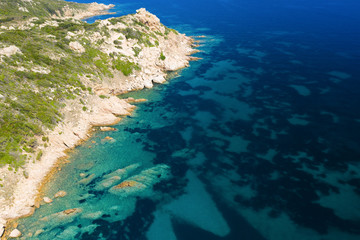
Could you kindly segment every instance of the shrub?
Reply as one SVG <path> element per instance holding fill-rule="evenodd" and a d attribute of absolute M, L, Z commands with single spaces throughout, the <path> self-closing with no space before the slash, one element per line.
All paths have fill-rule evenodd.
<path fill-rule="evenodd" d="M 162 53 L 161 51 L 159 59 L 164 61 L 166 58 L 164 54 L 163 55 L 163 51 Z"/>
<path fill-rule="evenodd" d="M 127 60 L 124 61 L 120 59 L 118 59 L 114 61 L 114 68 L 122 72 L 125 76 L 129 76 L 133 71 L 134 70 L 140 70 L 140 67 L 134 63 Z"/>

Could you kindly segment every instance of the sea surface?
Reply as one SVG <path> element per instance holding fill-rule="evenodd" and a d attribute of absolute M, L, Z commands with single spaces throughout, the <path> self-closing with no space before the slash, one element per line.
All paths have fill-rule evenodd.
<path fill-rule="evenodd" d="M 88 22 L 131 13 L 142 7 L 157 15 L 165 25 L 192 36 L 204 35 L 197 56 L 203 58 L 182 71 L 167 83 L 119 97 L 147 98 L 149 102 L 138 104 L 135 113 L 115 126 L 116 132 L 97 132 L 91 139 L 70 153 L 70 160 L 45 188 L 45 195 L 51 197 L 60 190 L 66 191 L 67 195 L 39 208 L 33 216 L 20 220 L 19 228 L 23 233 L 24 239 L 61 239 L 198 240 L 360 240 L 360 1 L 354 0 L 272 0 L 135 0 L 102 0 L 107 4 L 114 3 L 116 15 L 93 17 Z M 55 213 L 72 208 L 80 208 L 82 213 L 65 216 Z M 122 182 L 128 187 L 117 189 L 111 187 Z M 113 137 L 112 141 L 103 140 L 107 136 Z"/>

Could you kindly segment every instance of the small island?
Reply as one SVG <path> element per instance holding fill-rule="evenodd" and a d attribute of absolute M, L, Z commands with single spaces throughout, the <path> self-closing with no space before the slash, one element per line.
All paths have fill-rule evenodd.
<path fill-rule="evenodd" d="M 193 39 L 163 25 L 158 18 L 143 8 L 130 15 L 98 21 L 92 24 L 80 20 L 94 15 L 105 14 L 114 5 L 73 3 L 57 0 L 15 0 L 0 2 L 0 121 L 0 234 L 6 233 L 10 234 L 9 229 L 5 227 L 7 220 L 30 214 L 36 209 L 36 198 L 41 184 L 60 158 L 66 157 L 66 152 L 87 139 L 95 126 L 108 126 L 116 123 L 125 115 L 129 115 L 135 107 L 131 103 L 144 101 L 133 99 L 120 99 L 117 95 L 136 90 L 153 87 L 154 83 L 166 82 L 168 73 L 189 66 L 189 61 L 197 59 L 189 56 L 197 51 Z"/>

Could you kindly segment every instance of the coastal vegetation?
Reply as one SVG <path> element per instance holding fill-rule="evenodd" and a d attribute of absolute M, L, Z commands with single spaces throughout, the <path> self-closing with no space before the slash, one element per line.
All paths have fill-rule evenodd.
<path fill-rule="evenodd" d="M 93 88 L 84 84 L 81 78 L 85 78 L 92 82 L 101 82 L 104 77 L 113 78 L 116 72 L 120 72 L 126 77 L 142 69 L 133 59 L 138 57 L 143 48 L 158 46 L 160 37 L 176 31 L 165 27 L 165 33 L 150 31 L 148 26 L 133 18 L 132 15 L 110 19 L 111 27 L 102 25 L 98 22 L 91 24 L 78 20 L 60 17 L 66 4 L 75 9 L 84 9 L 84 4 L 71 3 L 57 0 L 38 0 L 32 4 L 26 1 L 0 1 L 0 4 L 0 66 L 0 166 L 8 164 L 15 169 L 23 165 L 32 155 L 34 159 L 40 159 L 43 151 L 38 146 L 47 147 L 47 141 L 41 138 L 48 130 L 52 130 L 63 118 L 61 110 L 65 105 L 65 100 L 77 98 L 85 93 L 93 95 Z M 128 56 L 118 52 L 106 53 L 102 50 L 113 33 L 119 34 L 118 39 L 111 41 L 117 49 L 122 49 L 123 40 L 130 39 L 137 41 L 137 46 L 132 48 L 134 56 Z M 160 52 L 160 59 L 165 60 L 164 52 Z M 87 107 L 83 104 L 82 111 L 88 111 Z M 70 45 L 75 42 L 77 44 L 75 48 Z M 94 36 L 98 36 L 95 41 Z M 9 54 L 8 49 L 12 50 Z"/>
<path fill-rule="evenodd" d="M 52 1 L 44 0 L 29 1 L 17 0 L 4 0 L 0 2 L 0 23 L 9 22 L 15 19 L 24 19 L 32 17 L 39 17 L 37 18 L 56 16 L 62 16 L 65 6 L 72 8 L 77 9 L 85 10 L 87 5 L 73 2 L 67 2 L 60 0 L 50 0 Z"/>

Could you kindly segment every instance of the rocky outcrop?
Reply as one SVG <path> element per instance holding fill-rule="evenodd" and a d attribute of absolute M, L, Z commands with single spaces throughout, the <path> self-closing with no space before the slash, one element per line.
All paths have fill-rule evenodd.
<path fill-rule="evenodd" d="M 164 32 L 165 30 L 164 25 L 163 27 L 160 23 L 160 19 L 154 15 L 150 13 L 144 8 L 141 8 L 136 11 L 136 15 L 135 16 L 140 22 L 144 24 L 150 28 L 150 30 L 155 31 Z"/>
<path fill-rule="evenodd" d="M 85 52 L 85 48 L 77 41 L 73 42 L 70 42 L 69 45 L 70 49 L 77 53 L 81 53 Z"/>
<path fill-rule="evenodd" d="M 111 4 L 107 5 L 94 2 L 92 3 L 87 5 L 87 7 L 83 9 L 76 9 L 72 8 L 67 5 L 62 8 L 61 10 L 55 12 L 57 13 L 52 16 L 55 18 L 67 18 L 82 19 L 98 15 L 101 15 L 108 14 L 107 10 L 108 10 L 114 7 L 116 5 Z"/>
<path fill-rule="evenodd" d="M 10 57 L 10 56 L 15 54 L 17 53 L 21 54 L 21 50 L 17 47 L 13 45 L 6 47 L 0 49 L 0 59 L 1 57 L 1 56 L 5 56 Z"/>

